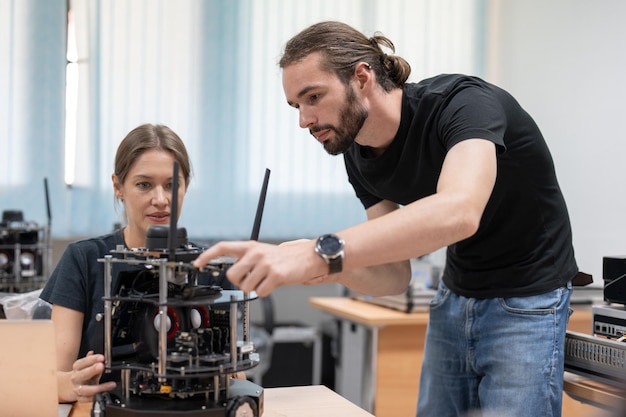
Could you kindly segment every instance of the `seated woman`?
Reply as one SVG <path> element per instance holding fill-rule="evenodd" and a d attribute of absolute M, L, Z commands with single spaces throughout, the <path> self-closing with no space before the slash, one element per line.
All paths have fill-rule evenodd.
<path fill-rule="evenodd" d="M 101 337 L 96 315 L 104 311 L 104 266 L 98 260 L 120 246 L 127 248 L 145 248 L 146 231 L 150 225 L 170 225 L 173 163 L 177 160 L 179 167 L 178 207 L 175 213 L 180 213 L 191 176 L 191 164 L 184 144 L 177 134 L 164 125 L 144 124 L 130 131 L 117 148 L 112 182 L 116 200 L 122 202 L 127 225 L 107 235 L 82 240 L 69 245 L 49 279 L 40 297 L 52 304 L 51 319 L 55 322 L 56 334 L 58 393 L 59 402 L 90 401 L 96 393 L 113 390 L 117 383 L 100 381 L 104 368 L 104 355 L 93 353 L 98 350 L 96 341 Z M 114 281 L 121 271 L 140 267 L 113 263 L 112 277 Z M 217 282 L 201 282 L 232 289 L 231 284 L 222 275 Z"/>

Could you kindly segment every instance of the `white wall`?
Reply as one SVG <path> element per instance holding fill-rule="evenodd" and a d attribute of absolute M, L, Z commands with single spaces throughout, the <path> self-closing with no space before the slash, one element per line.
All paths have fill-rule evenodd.
<path fill-rule="evenodd" d="M 488 61 L 486 78 L 510 91 L 535 118 L 542 130 L 551 149 L 562 189 L 568 204 L 573 228 L 575 249 L 580 269 L 594 275 L 594 285 L 602 285 L 602 256 L 626 255 L 626 173 L 624 169 L 626 158 L 626 136 L 622 124 L 626 119 L 624 102 L 626 95 L 626 28 L 623 23 L 626 12 L 626 3 L 622 0 L 489 0 Z"/>

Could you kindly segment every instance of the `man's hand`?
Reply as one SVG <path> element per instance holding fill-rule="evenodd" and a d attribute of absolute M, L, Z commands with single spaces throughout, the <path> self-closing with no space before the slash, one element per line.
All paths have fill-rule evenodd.
<path fill-rule="evenodd" d="M 221 257 L 233 257 L 237 261 L 226 271 L 226 276 L 232 283 L 245 292 L 255 291 L 260 297 L 266 296 L 280 286 L 306 283 L 311 280 L 327 273 L 327 266 L 314 250 L 315 241 L 303 239 L 276 245 L 262 243 L 255 241 L 245 241 L 219 242 L 205 251 L 193 262 L 198 269 L 212 260 Z"/>

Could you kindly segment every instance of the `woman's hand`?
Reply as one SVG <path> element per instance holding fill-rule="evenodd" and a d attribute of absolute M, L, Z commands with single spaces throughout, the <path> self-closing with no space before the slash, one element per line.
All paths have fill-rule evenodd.
<path fill-rule="evenodd" d="M 100 378 L 104 370 L 104 356 L 100 354 L 95 354 L 91 350 L 85 357 L 77 360 L 73 363 L 70 379 L 73 387 L 73 391 L 76 396 L 76 400 L 82 402 L 90 402 L 95 394 L 112 390 L 116 387 L 116 383 L 112 381 L 111 382 L 99 383 Z"/>

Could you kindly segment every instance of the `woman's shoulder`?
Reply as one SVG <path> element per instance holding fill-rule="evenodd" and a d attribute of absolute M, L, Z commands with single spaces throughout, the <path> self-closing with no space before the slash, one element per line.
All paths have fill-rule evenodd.
<path fill-rule="evenodd" d="M 85 238 L 70 243 L 67 248 L 68 251 L 89 252 L 93 252 L 95 251 L 100 253 L 109 251 L 116 248 L 119 245 L 124 245 L 124 241 L 120 230 L 113 231 L 114 232 L 98 236 Z"/>

